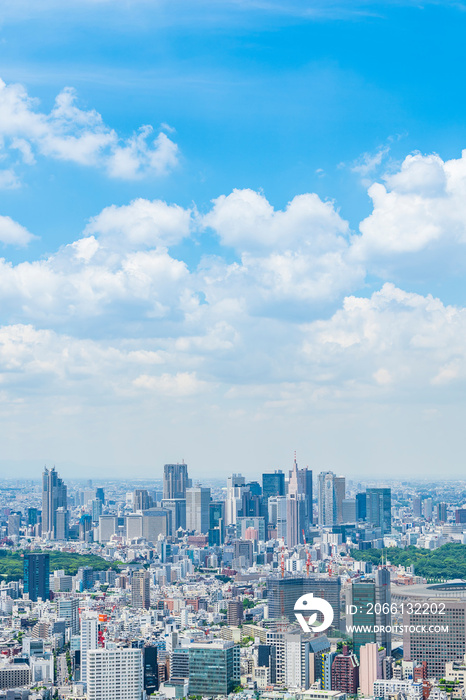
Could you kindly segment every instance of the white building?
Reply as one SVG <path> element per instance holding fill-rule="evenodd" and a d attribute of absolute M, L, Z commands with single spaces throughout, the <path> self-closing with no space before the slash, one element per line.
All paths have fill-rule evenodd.
<path fill-rule="evenodd" d="M 95 616 L 83 616 L 81 620 L 81 682 L 85 684 L 87 681 L 87 651 L 97 649 L 98 641 L 98 622 L 96 614 Z"/>
<path fill-rule="evenodd" d="M 375 697 L 389 698 L 393 696 L 402 696 L 407 698 L 410 700 L 422 700 L 423 694 L 423 686 L 422 682 L 415 682 L 411 680 L 400 680 L 392 679 L 390 680 L 375 680 L 373 686 L 373 693 Z"/>
<path fill-rule="evenodd" d="M 143 693 L 143 658 L 141 649 L 120 648 L 110 644 L 105 648 L 92 649 L 87 652 L 87 700 L 141 700 Z"/>

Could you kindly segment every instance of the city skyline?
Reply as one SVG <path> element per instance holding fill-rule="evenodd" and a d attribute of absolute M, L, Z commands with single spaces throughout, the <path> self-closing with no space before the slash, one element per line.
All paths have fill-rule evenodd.
<path fill-rule="evenodd" d="M 462 473 L 462 428 L 464 421 L 466 298 L 464 281 L 466 228 L 466 142 L 463 39 L 466 21 L 463 3 L 359 0 L 225 1 L 189 2 L 97 0 L 35 3 L 19 0 L 4 3 L 1 32 L 0 113 L 0 295 L 1 467 L 27 478 L 43 463 L 57 464 L 63 474 L 124 476 L 128 470 L 144 478 L 179 452 L 200 476 L 288 466 L 291 447 L 313 468 L 364 478 L 372 475 L 458 478 Z"/>

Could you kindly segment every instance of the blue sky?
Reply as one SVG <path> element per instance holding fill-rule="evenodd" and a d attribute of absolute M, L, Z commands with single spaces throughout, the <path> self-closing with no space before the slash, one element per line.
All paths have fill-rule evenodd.
<path fill-rule="evenodd" d="M 453 478 L 462 469 L 460 425 L 464 418 L 466 182 L 465 6 L 459 2 L 393 2 L 304 0 L 292 2 L 92 0 L 71 3 L 18 1 L 3 4 L 0 32 L 0 137 L 0 238 L 4 260 L 0 273 L 0 388 L 5 462 L 31 475 L 45 461 L 56 462 L 63 472 L 134 473 L 158 476 L 162 463 L 184 457 L 198 475 L 224 471 L 287 467 L 295 448 L 304 464 L 354 475 L 372 474 L 376 462 L 384 474 L 436 474 L 440 464 Z"/>

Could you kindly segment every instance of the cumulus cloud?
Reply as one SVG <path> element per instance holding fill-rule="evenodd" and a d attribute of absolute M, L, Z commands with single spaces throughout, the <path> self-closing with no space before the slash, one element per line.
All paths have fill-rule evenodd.
<path fill-rule="evenodd" d="M 28 244 L 34 237 L 27 229 L 12 219 L 8 216 L 0 216 L 0 242 L 13 245 L 24 246 Z"/>
<path fill-rule="evenodd" d="M 427 250 L 436 251 L 446 246 L 466 243 L 466 150 L 460 158 L 444 161 L 437 155 L 412 154 L 406 157 L 399 171 L 385 177 L 385 184 L 373 183 L 368 191 L 373 203 L 373 212 L 360 223 L 361 236 L 354 239 L 352 249 L 355 258 L 363 259 L 369 262 L 373 259 L 387 259 L 392 256 L 412 255 Z"/>
<path fill-rule="evenodd" d="M 163 131 L 154 137 L 151 125 L 145 125 L 126 139 L 104 123 L 102 116 L 95 110 L 85 110 L 78 107 L 76 91 L 68 86 L 60 92 L 50 113 L 39 112 L 37 100 L 31 98 L 24 87 L 18 84 L 10 84 L 0 81 L 0 135 L 4 140 L 5 148 L 20 152 L 24 164 L 33 165 L 36 155 L 104 169 L 110 177 L 125 179 L 136 179 L 150 174 L 164 175 L 178 163 L 178 147 Z"/>

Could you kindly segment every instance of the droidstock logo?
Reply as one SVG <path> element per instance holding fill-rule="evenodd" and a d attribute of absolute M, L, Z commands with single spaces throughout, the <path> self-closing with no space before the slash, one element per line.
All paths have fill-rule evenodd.
<path fill-rule="evenodd" d="M 333 621 L 334 613 L 332 608 L 329 602 L 321 598 L 314 597 L 312 593 L 308 593 L 301 596 L 296 602 L 294 606 L 294 610 L 296 618 L 304 632 L 314 632 L 312 633 L 322 632 L 330 627 Z M 317 616 L 317 612 L 321 612 L 323 616 L 323 622 L 316 624 Z M 307 621 L 305 617 L 306 613 L 308 616 Z"/>

